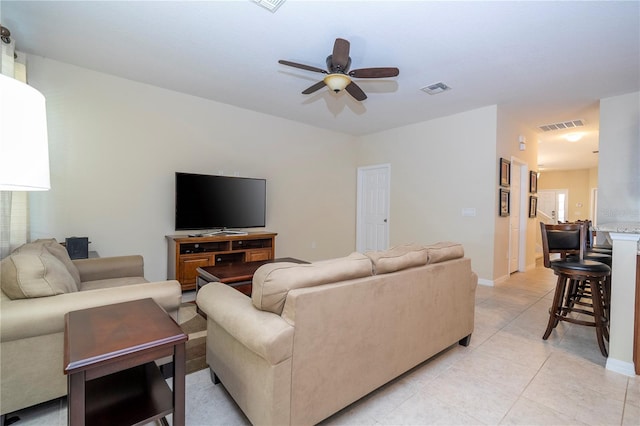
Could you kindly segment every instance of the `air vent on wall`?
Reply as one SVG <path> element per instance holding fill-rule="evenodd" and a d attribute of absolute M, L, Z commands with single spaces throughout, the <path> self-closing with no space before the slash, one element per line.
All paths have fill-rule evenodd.
<path fill-rule="evenodd" d="M 549 124 L 542 125 L 538 126 L 539 129 L 545 132 L 556 130 L 570 129 L 573 128 L 580 127 L 584 126 L 584 120 L 580 119 L 575 119 L 577 120 L 572 120 L 568 121 Z"/>

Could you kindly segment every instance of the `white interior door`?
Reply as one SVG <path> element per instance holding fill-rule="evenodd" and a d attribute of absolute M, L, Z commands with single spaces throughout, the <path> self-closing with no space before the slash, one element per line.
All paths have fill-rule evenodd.
<path fill-rule="evenodd" d="M 384 164 L 358 168 L 357 213 L 357 225 L 356 246 L 358 251 L 363 252 L 372 250 L 383 250 L 388 248 L 390 193 L 390 164 Z"/>
<path fill-rule="evenodd" d="M 517 272 L 519 270 L 520 248 L 521 196 L 521 165 L 513 161 L 511 163 L 511 176 L 510 199 L 510 250 L 509 273 Z"/>
<path fill-rule="evenodd" d="M 564 189 L 538 190 L 538 204 L 539 220 L 546 223 L 555 223 L 567 221 L 568 195 L 568 190 Z"/>

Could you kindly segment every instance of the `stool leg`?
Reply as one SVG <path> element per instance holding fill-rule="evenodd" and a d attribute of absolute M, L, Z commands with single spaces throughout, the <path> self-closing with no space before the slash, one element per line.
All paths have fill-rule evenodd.
<path fill-rule="evenodd" d="M 588 281 L 591 288 L 593 307 L 597 341 L 602 354 L 607 358 L 608 354 L 604 341 L 604 334 L 605 322 L 607 321 L 603 311 L 602 288 L 604 282 L 597 279 Z"/>
<path fill-rule="evenodd" d="M 610 297 L 611 279 L 610 275 L 605 278 L 605 279 L 602 285 L 602 296 L 603 315 L 605 319 L 606 317 L 606 322 L 603 328 L 603 336 L 606 341 L 609 341 L 609 331 L 610 309 Z"/>
<path fill-rule="evenodd" d="M 543 340 L 547 340 L 553 329 L 557 326 L 558 322 L 558 318 L 561 314 L 562 309 L 562 302 L 564 297 L 564 293 L 566 284 L 566 277 L 560 274 L 559 273 L 551 309 L 550 307 L 549 311 L 549 319 L 547 327 L 545 332 L 543 336 Z"/>
<path fill-rule="evenodd" d="M 573 279 L 568 279 L 568 287 L 566 292 L 565 301 L 563 306 L 568 306 L 566 307 L 573 308 L 575 300 L 579 297 L 578 295 L 579 289 L 579 285 L 577 281 Z M 561 313 L 563 317 L 568 314 L 569 310 L 564 308 Z"/>

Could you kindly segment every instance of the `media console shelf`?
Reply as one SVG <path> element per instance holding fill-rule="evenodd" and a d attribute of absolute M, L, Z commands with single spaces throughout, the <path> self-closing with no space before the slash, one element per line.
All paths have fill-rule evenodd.
<path fill-rule="evenodd" d="M 278 233 L 262 232 L 250 232 L 244 235 L 219 235 L 195 237 L 190 237 L 186 235 L 167 235 L 168 245 L 168 279 L 174 279 L 180 282 L 183 291 L 196 289 L 197 268 L 201 267 L 237 263 L 268 260 L 275 258 L 275 238 Z"/>

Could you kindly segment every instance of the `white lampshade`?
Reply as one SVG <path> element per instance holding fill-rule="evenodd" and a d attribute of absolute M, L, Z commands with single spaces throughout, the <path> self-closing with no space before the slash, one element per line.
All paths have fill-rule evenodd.
<path fill-rule="evenodd" d="M 324 83 L 332 90 L 337 93 L 345 88 L 351 81 L 347 75 L 339 73 L 333 73 L 327 75 L 324 79 Z"/>
<path fill-rule="evenodd" d="M 34 88 L 13 78 L 0 74 L 0 191 L 27 191 L 46 190 L 50 189 L 48 144 L 45 99 L 43 95 Z"/>

